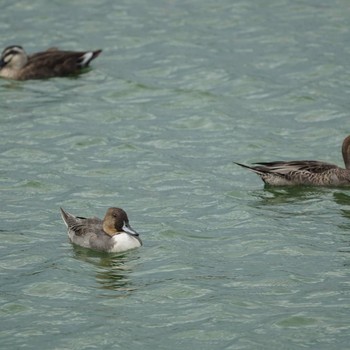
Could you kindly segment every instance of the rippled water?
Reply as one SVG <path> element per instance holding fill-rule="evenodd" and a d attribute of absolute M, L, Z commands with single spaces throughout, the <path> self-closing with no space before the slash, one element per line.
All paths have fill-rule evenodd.
<path fill-rule="evenodd" d="M 91 70 L 77 78 L 19 82 L 0 80 L 0 182 L 1 200 L 0 253 L 0 349 L 209 349 L 347 349 L 350 338 L 350 257 L 350 192 L 346 189 L 312 188 L 266 189 L 257 176 L 234 165 L 232 161 L 247 162 L 287 159 L 317 159 L 342 164 L 340 145 L 349 132 L 349 28 L 350 8 L 348 1 L 240 0 L 147 1 L 72 1 L 67 3 L 46 1 L 16 2 L 4 0 L 0 5 L 1 47 L 21 43 L 29 53 L 55 45 L 67 49 L 104 49 L 103 54 L 93 62 Z M 128 212 L 132 227 L 142 234 L 143 248 L 118 255 L 99 254 L 70 245 L 58 212 L 60 206 L 75 214 L 103 216 L 108 206 L 121 206 Z"/>

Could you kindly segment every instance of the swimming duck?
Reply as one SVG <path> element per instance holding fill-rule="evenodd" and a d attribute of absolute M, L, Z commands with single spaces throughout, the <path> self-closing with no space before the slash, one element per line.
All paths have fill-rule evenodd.
<path fill-rule="evenodd" d="M 113 207 L 108 209 L 103 220 L 96 217 L 91 218 L 77 217 L 67 212 L 61 207 L 61 212 L 62 218 L 68 229 L 68 235 L 71 242 L 77 245 L 99 251 L 115 253 L 116 252 L 121 252 L 142 246 L 142 242 L 137 232 L 133 230 L 129 224 L 128 216 L 123 209 Z"/>
<path fill-rule="evenodd" d="M 350 186 L 350 135 L 344 139 L 342 146 L 342 154 L 345 165 L 345 169 L 341 168 L 336 165 L 324 162 L 311 160 L 291 161 L 262 162 L 256 163 L 253 163 L 258 165 L 249 166 L 239 163 L 234 163 L 252 171 L 259 175 L 265 184 L 275 186 L 300 185 L 323 186 Z"/>
<path fill-rule="evenodd" d="M 89 63 L 100 54 L 102 50 L 77 52 L 73 51 L 63 51 L 56 48 L 51 48 L 42 52 L 38 52 L 28 56 L 23 48 L 18 45 L 13 45 L 5 48 L 1 54 L 0 63 L 0 77 L 17 80 L 42 79 L 53 77 L 61 77 L 80 73 L 82 69 L 88 67 Z"/>

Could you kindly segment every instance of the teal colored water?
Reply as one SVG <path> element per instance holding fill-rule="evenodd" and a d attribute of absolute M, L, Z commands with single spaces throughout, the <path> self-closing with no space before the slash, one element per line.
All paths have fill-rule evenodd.
<path fill-rule="evenodd" d="M 5 1 L 0 4 L 1 47 L 21 43 L 29 53 L 56 46 L 66 49 L 104 49 L 103 53 L 92 64 L 92 70 L 78 77 L 19 82 L 0 80 L 0 196 L 1 200 L 0 253 L 0 349 L 15 349 L 348 349 L 350 340 L 350 193 L 349 189 L 313 188 L 268 189 L 256 175 L 234 165 L 233 161 L 244 162 L 301 159 L 318 159 L 342 165 L 340 147 L 344 137 L 350 134 L 349 115 L 350 6 L 347 0 L 324 1 L 267 0 L 119 1 Z M 77 215 L 102 217 L 109 206 L 120 206 L 127 211 L 132 227 L 140 233 L 144 243 L 143 248 L 117 255 L 102 254 L 74 247 L 68 241 L 65 227 L 59 215 L 60 206 Z"/>

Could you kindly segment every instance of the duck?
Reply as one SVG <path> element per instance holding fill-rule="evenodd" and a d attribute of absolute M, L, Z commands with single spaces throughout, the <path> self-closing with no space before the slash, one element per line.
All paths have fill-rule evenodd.
<path fill-rule="evenodd" d="M 142 246 L 142 242 L 137 232 L 131 228 L 127 214 L 123 209 L 114 207 L 112 207 L 107 210 L 103 220 L 96 217 L 88 218 L 73 215 L 69 213 L 62 208 L 60 208 L 62 218 L 68 230 L 68 236 L 72 244 L 97 251 L 111 253 L 117 253 L 122 252 Z"/>
<path fill-rule="evenodd" d="M 18 80 L 43 79 L 54 77 L 62 77 L 81 73 L 84 68 L 88 67 L 90 62 L 98 56 L 103 50 L 87 51 L 68 51 L 60 50 L 57 48 L 50 48 L 45 51 L 35 53 L 31 55 L 27 55 L 27 54 L 21 45 L 12 45 L 5 48 L 2 52 L 0 59 L 0 77 L 8 79 Z"/>
<path fill-rule="evenodd" d="M 310 160 L 288 161 L 260 162 L 250 166 L 235 162 L 235 164 L 248 169 L 259 175 L 266 185 L 275 186 L 293 186 L 297 185 L 316 186 L 350 186 L 350 135 L 344 139 L 342 146 L 342 154 L 345 166 L 345 168 L 342 168 L 334 164 L 320 161 Z"/>

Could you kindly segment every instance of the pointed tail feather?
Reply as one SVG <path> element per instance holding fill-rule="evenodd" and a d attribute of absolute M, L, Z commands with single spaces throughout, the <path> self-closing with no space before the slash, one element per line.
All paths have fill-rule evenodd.
<path fill-rule="evenodd" d="M 235 164 L 240 166 L 244 168 L 247 168 L 251 170 L 253 169 L 249 166 L 245 165 L 241 163 L 236 162 L 232 162 Z"/>
<path fill-rule="evenodd" d="M 263 171 L 257 167 L 252 167 L 241 163 L 235 162 L 234 163 L 244 168 L 246 168 L 253 172 L 258 174 L 260 175 L 264 173 L 264 171 Z"/>
<path fill-rule="evenodd" d="M 61 211 L 61 216 L 64 222 L 67 227 L 68 228 L 75 224 L 76 220 L 76 218 L 75 216 L 71 214 L 66 211 L 61 207 L 60 209 Z"/>
<path fill-rule="evenodd" d="M 94 51 L 90 51 L 86 52 L 80 57 L 79 61 L 79 65 L 83 68 L 87 67 L 91 61 L 97 57 L 102 51 L 103 50 L 98 50 Z"/>

